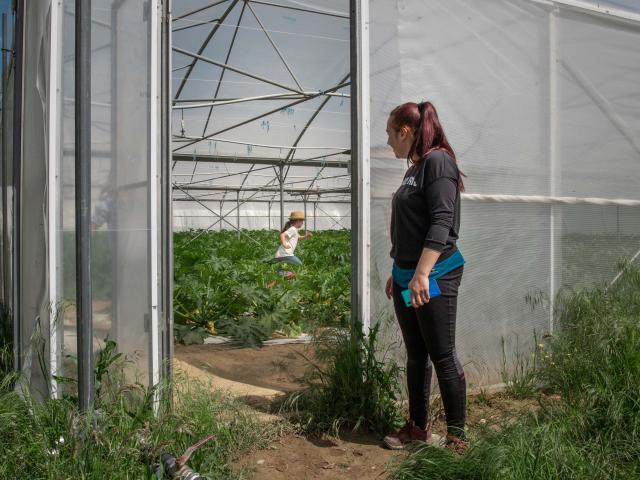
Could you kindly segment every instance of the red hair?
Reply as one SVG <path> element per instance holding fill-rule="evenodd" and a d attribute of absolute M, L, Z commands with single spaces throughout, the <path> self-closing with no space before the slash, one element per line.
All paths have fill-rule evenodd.
<path fill-rule="evenodd" d="M 390 114 L 391 123 L 396 130 L 400 130 L 404 126 L 408 126 L 414 130 L 414 140 L 408 153 L 408 161 L 415 163 L 413 159 L 415 156 L 419 158 L 418 162 L 422 161 L 429 153 L 435 150 L 445 150 L 456 162 L 456 157 L 452 148 L 447 139 L 434 106 L 431 102 L 422 102 L 418 104 L 414 102 L 408 102 L 395 107 Z M 464 191 L 463 173 L 458 168 L 458 182 L 460 191 Z"/>

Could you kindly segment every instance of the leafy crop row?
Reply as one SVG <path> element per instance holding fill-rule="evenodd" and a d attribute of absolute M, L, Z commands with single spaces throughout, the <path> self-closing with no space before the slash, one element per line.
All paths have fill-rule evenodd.
<path fill-rule="evenodd" d="M 318 231 L 313 238 L 299 243 L 295 253 L 304 261 L 303 265 L 269 263 L 278 247 L 278 233 L 273 231 L 223 232 L 190 231 L 174 233 L 174 309 L 176 325 L 184 331 L 185 327 L 206 329 L 209 333 L 233 337 L 247 345 L 258 345 L 276 332 L 289 336 L 295 336 L 322 326 L 347 327 L 350 315 L 351 263 L 350 257 L 351 240 L 349 231 Z M 279 273 L 278 269 L 295 272 L 295 276 L 289 280 Z"/>

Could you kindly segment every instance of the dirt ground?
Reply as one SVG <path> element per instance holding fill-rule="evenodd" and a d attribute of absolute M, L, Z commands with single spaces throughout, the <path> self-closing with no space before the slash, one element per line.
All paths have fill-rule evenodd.
<path fill-rule="evenodd" d="M 373 434 L 348 432 L 343 434 L 341 439 L 323 438 L 308 438 L 290 433 L 275 440 L 267 449 L 249 453 L 238 462 L 238 470 L 248 471 L 252 480 L 304 480 L 308 479 L 333 480 L 387 479 L 389 474 L 389 466 L 403 456 L 403 452 L 393 452 L 383 448 L 379 437 Z M 309 364 L 308 359 L 313 359 L 313 346 L 308 344 L 268 345 L 260 349 L 239 348 L 227 345 L 200 345 L 186 346 L 176 345 L 175 356 L 179 363 L 189 369 L 188 373 L 210 381 L 214 388 L 221 388 L 235 392 L 240 399 L 260 412 L 264 412 L 274 397 L 303 387 Z M 499 393 L 488 395 L 477 395 L 468 397 L 468 413 L 467 422 L 472 439 L 475 431 L 484 428 L 497 428 L 506 416 L 514 416 L 537 408 L 537 400 L 515 400 Z M 433 428 L 435 433 L 444 434 L 446 429 L 440 401 L 436 399 L 432 404 L 431 411 L 435 420 Z"/>
<path fill-rule="evenodd" d="M 349 480 L 380 479 L 388 478 L 388 468 L 391 462 L 402 457 L 403 453 L 393 452 L 381 447 L 380 439 L 372 434 L 344 434 L 342 439 L 308 439 L 300 436 L 290 435 L 281 438 L 272 444 L 268 449 L 251 453 L 239 462 L 238 469 L 246 469 L 254 472 L 251 478 L 255 480 L 303 480 L 311 479 L 332 480 L 345 479 Z"/>
<path fill-rule="evenodd" d="M 241 348 L 229 345 L 193 345 L 187 346 L 175 345 L 175 356 L 180 360 L 220 378 L 248 385 L 275 390 L 281 392 L 290 392 L 304 387 L 305 374 L 309 367 L 309 363 L 305 358 L 312 359 L 314 353 L 313 346 L 309 344 L 290 344 L 286 345 L 272 345 L 254 349 L 250 348 Z"/>
<path fill-rule="evenodd" d="M 278 439 L 265 450 L 250 453 L 238 463 L 238 469 L 254 472 L 251 478 L 255 480 L 302 479 L 386 479 L 387 465 L 394 459 L 402 455 L 382 448 L 380 438 L 374 434 L 346 433 L 341 439 L 323 438 L 307 438 L 294 434 L 288 434 Z M 210 375 L 210 380 L 214 386 L 233 390 L 237 388 L 239 399 L 263 412 L 273 398 L 264 392 L 282 393 L 289 392 L 302 388 L 309 365 L 308 359 L 313 359 L 314 348 L 311 344 L 266 345 L 260 349 L 240 348 L 227 345 L 193 345 L 189 346 L 175 345 L 175 357 L 181 362 Z M 247 394 L 246 385 L 253 386 L 254 394 Z"/>

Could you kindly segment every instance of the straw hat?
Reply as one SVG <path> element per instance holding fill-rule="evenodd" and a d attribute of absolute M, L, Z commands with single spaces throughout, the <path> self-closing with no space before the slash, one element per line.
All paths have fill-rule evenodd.
<path fill-rule="evenodd" d="M 301 211 L 293 211 L 290 213 L 289 220 L 293 221 L 298 220 L 305 220 L 305 217 L 303 212 Z"/>

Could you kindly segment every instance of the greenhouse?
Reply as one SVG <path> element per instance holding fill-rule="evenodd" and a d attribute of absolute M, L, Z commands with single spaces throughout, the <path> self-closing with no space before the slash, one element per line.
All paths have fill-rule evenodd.
<path fill-rule="evenodd" d="M 624 292 L 619 318 L 634 318 L 638 292 L 629 294 L 640 256 L 640 9 L 635 0 L 397 0 L 42 0 L 0 0 L 2 47 L 0 324 L 1 373 L 18 372 L 5 390 L 42 402 L 72 400 L 83 415 L 104 399 L 116 363 L 124 400 L 143 392 L 152 418 L 161 419 L 165 402 L 180 408 L 178 385 L 184 374 L 236 392 L 244 403 L 297 410 L 327 377 L 309 381 L 304 371 L 311 357 L 345 334 L 385 377 L 404 385 L 406 350 L 392 301 L 384 294 L 394 261 L 391 257 L 392 197 L 400 187 L 410 162 L 395 157 L 387 132 L 389 113 L 403 102 L 433 102 L 464 176 L 458 246 L 465 259 L 454 337 L 469 392 L 513 391 L 522 381 L 543 396 L 550 376 L 527 374 L 556 359 L 546 352 L 574 326 L 566 309 L 592 294 L 608 305 Z M 380 406 L 363 405 L 357 421 L 308 416 L 305 428 L 336 432 L 339 425 L 366 425 L 379 434 L 394 423 L 371 418 Z M 302 220 L 297 265 L 278 261 L 294 219 Z M 195 462 L 221 478 L 245 478 L 225 464 L 219 469 Z M 369 472 L 340 477 L 338 461 L 317 478 L 368 478 Z M 385 408 L 402 410 L 407 392 L 400 386 Z M 335 352 L 310 362 L 320 369 L 345 359 Z M 190 436 L 181 429 L 180 449 L 205 437 Z M 620 459 L 619 478 L 639 472 Z M 257 459 L 262 478 L 284 478 L 273 472 Z M 632 384 L 639 370 L 626 360 Z M 357 374 L 349 381 L 358 385 L 366 375 Z"/>

